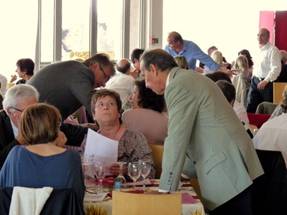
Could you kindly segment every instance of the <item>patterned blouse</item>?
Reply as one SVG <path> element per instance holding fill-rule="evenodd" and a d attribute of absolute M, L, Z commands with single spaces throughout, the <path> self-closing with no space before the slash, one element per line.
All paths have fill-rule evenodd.
<path fill-rule="evenodd" d="M 152 152 L 150 147 L 149 146 L 145 137 L 142 133 L 135 131 L 134 131 L 127 129 L 119 141 L 118 150 L 118 161 L 125 162 L 137 162 L 135 161 L 141 160 L 151 164 L 152 166 L 152 170 L 150 176 L 150 177 L 154 177 L 155 171 L 153 163 Z"/>

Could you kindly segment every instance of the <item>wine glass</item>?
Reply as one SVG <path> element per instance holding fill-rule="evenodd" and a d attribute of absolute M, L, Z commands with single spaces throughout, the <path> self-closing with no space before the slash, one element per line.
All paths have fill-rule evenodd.
<path fill-rule="evenodd" d="M 93 165 L 94 159 L 93 161 L 94 157 L 92 156 L 85 156 L 87 157 L 82 157 L 82 169 L 84 177 L 84 182 L 86 187 L 89 187 L 87 186 L 91 185 L 91 178 L 92 180 L 94 176 L 93 173 Z"/>
<path fill-rule="evenodd" d="M 140 166 L 141 164 L 141 175 L 143 178 L 143 190 L 145 190 L 145 181 L 146 177 L 150 174 L 151 170 L 151 166 L 150 163 L 144 162 L 146 161 L 141 161 Z"/>
<path fill-rule="evenodd" d="M 135 187 L 135 182 L 140 178 L 141 174 L 141 168 L 139 162 L 131 162 L 133 163 L 129 163 L 128 166 L 128 174 L 133 181 L 134 183 L 134 189 Z"/>
<path fill-rule="evenodd" d="M 103 180 L 105 176 L 105 167 L 103 163 L 97 161 L 96 163 L 95 161 L 94 169 L 96 178 L 98 182 L 97 188 L 97 192 L 100 193 L 104 192 L 103 191 Z"/>

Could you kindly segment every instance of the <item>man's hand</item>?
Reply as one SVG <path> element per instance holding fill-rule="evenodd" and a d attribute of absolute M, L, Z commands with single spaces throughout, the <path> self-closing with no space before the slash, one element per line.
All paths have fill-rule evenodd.
<path fill-rule="evenodd" d="M 261 90 L 265 89 L 266 86 L 269 82 L 265 80 L 260 81 L 257 85 L 257 87 L 260 91 Z"/>

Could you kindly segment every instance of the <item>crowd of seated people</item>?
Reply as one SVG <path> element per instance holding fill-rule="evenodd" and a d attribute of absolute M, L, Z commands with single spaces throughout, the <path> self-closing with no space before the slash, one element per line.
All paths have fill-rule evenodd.
<path fill-rule="evenodd" d="M 128 129 L 133 130 L 137 130 L 144 134 L 147 139 L 149 143 L 158 143 L 163 144 L 164 140 L 167 135 L 167 129 L 168 119 L 167 114 L 165 108 L 165 101 L 163 95 L 158 95 L 150 89 L 145 86 L 145 81 L 144 80 L 140 81 L 136 81 L 133 93 L 131 99 L 132 108 L 124 112 L 122 118 L 125 125 Z"/>

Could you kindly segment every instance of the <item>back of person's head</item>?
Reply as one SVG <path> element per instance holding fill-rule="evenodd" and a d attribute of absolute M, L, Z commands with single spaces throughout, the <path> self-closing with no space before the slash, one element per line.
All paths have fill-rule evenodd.
<path fill-rule="evenodd" d="M 114 68 L 113 64 L 110 59 L 108 55 L 104 53 L 98 53 L 93 56 L 85 60 L 85 61 L 82 63 L 88 67 L 90 67 L 92 65 L 97 63 L 98 64 L 102 67 L 107 67 Z"/>
<path fill-rule="evenodd" d="M 175 31 L 173 31 L 169 33 L 168 36 L 170 38 L 174 41 L 172 42 L 181 42 L 179 43 L 183 44 L 183 39 L 181 35 L 177 32 Z"/>
<path fill-rule="evenodd" d="M 22 114 L 20 124 L 20 136 L 22 140 L 25 144 L 40 144 L 52 142 L 57 138 L 61 123 L 61 115 L 58 109 L 51 105 L 42 103 L 38 103 L 30 106 L 26 108 Z"/>
<path fill-rule="evenodd" d="M 176 62 L 179 67 L 185 69 L 189 69 L 187 61 L 185 57 L 183 56 L 177 56 L 174 58 Z"/>
<path fill-rule="evenodd" d="M 246 57 L 248 61 L 249 68 L 253 66 L 254 64 L 252 60 L 252 58 L 248 50 L 244 49 L 240 51 L 239 50 L 238 55 L 242 55 Z"/>
<path fill-rule="evenodd" d="M 130 62 L 126 59 L 121 59 L 116 65 L 116 69 L 120 72 L 124 74 L 127 74 L 129 71 L 131 67 L 131 66 Z"/>
<path fill-rule="evenodd" d="M 31 98 L 32 97 L 36 99 L 37 102 L 39 99 L 39 94 L 37 90 L 32 86 L 27 84 L 18 84 L 20 85 L 16 85 L 8 89 L 5 95 L 3 102 L 3 107 L 6 111 L 9 107 L 17 107 L 18 102 L 26 100 L 27 98 Z"/>
<path fill-rule="evenodd" d="M 134 49 L 131 54 L 131 59 L 132 63 L 135 63 L 135 60 L 139 61 L 141 56 L 144 52 L 144 49 L 142 49 L 136 48 L 138 49 Z"/>
<path fill-rule="evenodd" d="M 32 60 L 29 58 L 22 58 L 24 59 L 20 59 L 16 62 L 16 66 L 20 68 L 21 71 L 26 73 L 27 75 L 32 76 L 33 76 L 34 72 L 34 65 L 35 65 L 33 61 L 34 60 Z"/>
<path fill-rule="evenodd" d="M 236 91 L 234 85 L 229 82 L 225 80 L 218 80 L 220 81 L 216 81 L 217 86 L 220 88 L 223 93 L 225 97 L 232 106 L 233 106 L 233 104 L 235 100 Z"/>
<path fill-rule="evenodd" d="M 248 62 L 247 57 L 246 57 L 243 55 L 239 55 L 236 60 L 235 63 L 234 68 L 235 66 L 235 70 L 236 69 L 243 71 L 247 70 L 249 67 L 249 66 Z"/>
<path fill-rule="evenodd" d="M 163 71 L 173 69 L 171 68 L 176 67 L 178 66 L 173 57 L 165 51 L 161 49 L 152 49 L 154 50 L 145 51 L 141 57 L 141 63 L 143 68 L 147 70 L 151 70 L 150 69 L 151 64 L 155 65 L 159 70 Z"/>
<path fill-rule="evenodd" d="M 215 46 L 212 46 L 208 48 L 207 52 L 209 56 L 211 55 L 213 51 L 214 51 L 219 49 Z"/>
<path fill-rule="evenodd" d="M 211 80 L 215 82 L 220 80 L 224 80 L 230 82 L 231 84 L 231 80 L 227 74 L 223 72 L 216 72 L 212 73 L 206 74 L 206 77 L 210 78 Z"/>
<path fill-rule="evenodd" d="M 211 57 L 216 63 L 220 65 L 223 64 L 223 57 L 221 52 L 217 50 L 215 50 L 211 53 Z"/>
<path fill-rule="evenodd" d="M 141 81 L 136 81 L 135 83 L 138 90 L 138 106 L 142 108 L 151 109 L 153 110 L 161 113 L 162 112 L 165 110 L 165 102 L 164 97 L 163 95 L 159 95 L 154 92 L 150 89 L 146 87 L 145 82 L 145 80 L 139 80 Z"/>

